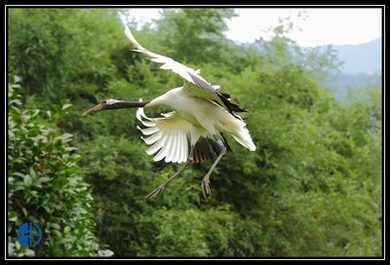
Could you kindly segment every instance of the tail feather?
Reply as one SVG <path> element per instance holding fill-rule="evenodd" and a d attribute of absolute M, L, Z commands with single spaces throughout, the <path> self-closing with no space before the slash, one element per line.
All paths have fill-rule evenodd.
<path fill-rule="evenodd" d="M 255 151 L 256 149 L 256 147 L 251 137 L 247 128 L 245 127 L 243 127 L 238 135 L 236 135 L 232 134 L 232 137 L 239 143 L 243 146 L 247 148 L 251 151 Z"/>

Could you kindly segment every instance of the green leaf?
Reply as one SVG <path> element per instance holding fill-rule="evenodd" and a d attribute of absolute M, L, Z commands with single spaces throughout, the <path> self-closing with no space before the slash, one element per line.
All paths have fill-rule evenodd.
<path fill-rule="evenodd" d="M 68 233 L 72 230 L 71 229 L 69 226 L 65 226 L 64 231 L 64 233 Z"/>
<path fill-rule="evenodd" d="M 71 107 L 73 105 L 71 104 L 65 104 L 63 105 L 62 106 L 62 110 L 65 110 Z"/>
<path fill-rule="evenodd" d="M 23 179 L 25 186 L 31 186 L 32 182 L 32 180 L 30 176 L 31 175 L 24 175 L 24 179 Z"/>

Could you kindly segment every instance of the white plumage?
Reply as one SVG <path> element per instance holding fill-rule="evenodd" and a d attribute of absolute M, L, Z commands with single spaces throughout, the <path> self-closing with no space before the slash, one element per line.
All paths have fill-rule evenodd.
<path fill-rule="evenodd" d="M 184 86 L 172 89 L 166 93 L 154 99 L 144 107 L 150 107 L 160 105 L 164 105 L 170 107 L 173 111 L 166 114 L 162 114 L 162 118 L 150 118 L 145 115 L 143 108 L 139 108 L 136 115 L 137 119 L 147 128 L 143 129 L 139 128 L 143 134 L 148 137 L 142 139 L 146 144 L 151 146 L 145 151 L 149 155 L 154 155 L 153 161 L 159 161 L 165 158 L 164 162 L 181 163 L 187 162 L 189 157 L 193 155 L 189 150 L 196 147 L 198 140 L 202 137 L 220 143 L 227 144 L 221 133 L 225 133 L 229 134 L 239 143 L 251 151 L 255 151 L 256 147 L 253 142 L 245 123 L 237 114 L 233 114 L 231 105 L 229 109 L 230 102 L 223 101 L 224 96 L 219 90 L 219 86 L 212 85 L 208 82 L 199 74 L 201 70 L 194 70 L 168 57 L 154 53 L 141 46 L 134 37 L 129 28 L 125 26 L 125 33 L 130 42 L 136 47 L 135 51 L 142 53 L 154 62 L 162 64 L 160 69 L 170 70 L 179 75 L 184 79 Z M 205 197 L 210 193 L 209 182 L 209 177 L 212 170 L 226 151 L 225 146 L 208 173 L 202 181 L 202 186 Z M 177 172 L 168 182 L 164 183 L 147 197 L 157 197 L 169 181 L 178 174 Z"/>
<path fill-rule="evenodd" d="M 141 137 L 147 145 L 152 145 L 145 151 L 149 155 L 155 155 L 153 161 L 159 161 L 165 158 L 165 162 L 180 163 L 186 162 L 188 158 L 188 138 L 191 134 L 191 127 L 193 127 L 189 122 L 181 118 L 174 112 L 164 114 L 164 118 L 149 118 L 144 113 L 143 108 L 139 108 L 136 115 L 137 119 L 147 128 L 145 130 L 138 127 L 144 135 L 149 137 Z"/>
<path fill-rule="evenodd" d="M 238 142 L 251 151 L 255 151 L 256 149 L 245 123 L 237 114 L 233 115 L 223 108 L 224 103 L 215 92 L 219 89 L 219 86 L 212 85 L 199 75 L 199 70 L 196 71 L 168 57 L 154 53 L 141 46 L 135 38 L 128 27 L 126 26 L 124 31 L 127 37 L 136 48 L 135 51 L 145 54 L 150 59 L 155 62 L 162 64 L 161 69 L 170 70 L 180 75 L 185 81 L 184 86 L 173 89 L 151 101 L 147 106 L 148 107 L 159 105 L 165 105 L 176 111 L 171 113 L 167 117 L 160 119 L 149 119 L 166 125 L 160 125 L 161 129 L 175 141 L 181 139 L 178 135 L 185 135 L 190 138 L 190 143 L 193 144 L 202 136 L 213 138 L 218 137 L 219 132 L 225 132 L 229 134 Z M 185 160 L 171 160 L 169 155 L 164 162 L 185 162 Z M 181 146 L 177 144 L 177 148 L 169 149 L 175 152 L 180 150 Z M 158 161 L 165 157 L 160 156 L 153 160 Z M 137 118 L 142 121 L 140 117 L 147 117 L 144 115 L 137 115 Z M 172 129 L 166 129 L 176 127 L 176 134 L 174 134 Z M 157 144 L 166 139 L 162 138 Z M 171 140 L 166 142 L 171 145 Z M 192 134 L 189 133 L 192 126 Z M 170 127 L 165 124 L 171 123 Z M 165 123 L 160 121 L 166 119 Z M 195 77 L 199 82 L 194 81 Z M 220 103 L 218 104 L 214 103 L 213 101 Z M 156 128 L 160 128 L 157 124 Z M 142 131 L 146 136 L 145 131 Z M 179 144 L 184 144 L 183 141 Z M 149 152 L 148 154 L 154 154 Z"/>
<path fill-rule="evenodd" d="M 108 109 L 139 107 L 136 113 L 136 117 L 144 127 L 137 126 L 144 136 L 143 140 L 148 147 L 146 153 L 153 156 L 154 162 L 163 160 L 167 163 L 186 163 L 191 162 L 198 163 L 212 159 L 212 150 L 219 155 L 202 181 L 202 186 L 205 197 L 210 194 L 209 178 L 214 168 L 229 148 L 223 133 L 231 135 L 237 142 L 251 151 L 255 151 L 256 149 L 245 123 L 240 116 L 235 113 L 244 111 L 239 105 L 233 102 L 228 94 L 220 90 L 219 86 L 211 84 L 200 75 L 200 70 L 194 70 L 168 57 L 157 54 L 148 50 L 140 45 L 126 25 L 124 32 L 135 48 L 134 51 L 142 53 L 153 62 L 162 64 L 161 69 L 170 70 L 182 77 L 184 82 L 183 86 L 174 88 L 150 101 L 131 102 L 109 99 L 85 112 L 85 114 L 92 112 Z M 158 118 L 147 117 L 144 112 L 144 108 L 150 108 L 157 106 L 167 106 L 173 111 L 163 114 Z M 183 170 L 185 166 L 150 194 L 145 198 L 157 198 L 168 183 Z"/>

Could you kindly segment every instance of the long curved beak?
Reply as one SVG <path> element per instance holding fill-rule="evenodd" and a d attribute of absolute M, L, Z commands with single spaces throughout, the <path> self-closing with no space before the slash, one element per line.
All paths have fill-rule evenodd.
<path fill-rule="evenodd" d="M 104 104 L 100 103 L 99 104 L 87 110 L 83 113 L 83 116 L 86 116 L 87 114 L 103 110 L 104 108 L 103 109 L 103 105 Z"/>

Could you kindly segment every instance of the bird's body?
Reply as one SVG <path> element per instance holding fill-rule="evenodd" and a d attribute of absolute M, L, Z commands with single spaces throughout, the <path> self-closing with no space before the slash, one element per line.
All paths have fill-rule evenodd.
<path fill-rule="evenodd" d="M 233 132 L 236 126 L 235 126 L 239 120 L 219 105 L 214 102 L 213 101 L 189 95 L 183 87 L 179 87 L 173 89 L 151 101 L 148 105 L 152 106 L 158 104 L 167 106 L 171 108 L 182 118 L 186 120 L 195 126 L 204 128 L 207 131 L 212 135 L 216 134 L 220 131 L 225 132 Z"/>
<path fill-rule="evenodd" d="M 220 138 L 220 133 L 226 133 L 234 137 L 237 141 L 250 150 L 254 151 L 255 147 L 244 122 L 239 118 L 233 115 L 220 105 L 211 100 L 191 95 L 185 87 L 178 87 L 171 90 L 148 103 L 145 107 L 151 107 L 159 105 L 163 105 L 171 108 L 175 113 L 179 117 L 193 126 L 195 133 L 189 134 L 190 144 L 195 145 L 200 136 L 211 138 Z"/>
<path fill-rule="evenodd" d="M 139 107 L 135 117 L 144 125 L 144 128 L 138 127 L 145 136 L 144 141 L 150 147 L 145 151 L 149 155 L 154 155 L 153 161 L 163 160 L 167 162 L 180 163 L 186 162 L 198 163 L 211 159 L 213 150 L 219 155 L 202 181 L 202 186 L 205 196 L 210 194 L 209 178 L 212 171 L 229 147 L 223 133 L 231 135 L 238 143 L 252 151 L 256 149 L 245 123 L 235 112 L 243 112 L 239 105 L 233 102 L 228 94 L 220 90 L 218 86 L 213 86 L 202 77 L 199 72 L 169 58 L 152 52 L 141 46 L 135 39 L 127 26 L 124 32 L 132 44 L 136 47 L 135 51 L 142 53 L 155 62 L 163 64 L 161 68 L 173 71 L 184 79 L 184 85 L 173 89 L 149 101 L 131 102 L 112 100 L 107 100 L 87 111 L 86 113 L 109 109 Z M 171 112 L 163 114 L 158 119 L 145 116 L 144 109 L 152 108 L 157 106 L 164 106 L 170 108 Z M 165 187 L 183 168 L 146 197 L 155 199 Z"/>

